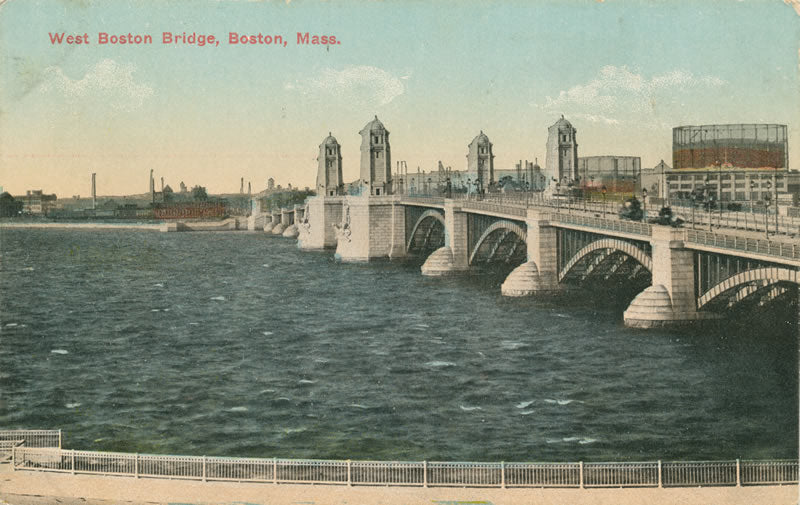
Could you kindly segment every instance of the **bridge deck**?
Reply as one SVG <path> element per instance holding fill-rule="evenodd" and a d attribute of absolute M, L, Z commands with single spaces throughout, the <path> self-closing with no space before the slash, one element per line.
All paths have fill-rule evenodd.
<path fill-rule="evenodd" d="M 685 240 L 688 247 L 699 250 L 731 255 L 765 261 L 777 261 L 791 266 L 800 267 L 800 222 L 790 218 L 782 220 L 781 234 L 771 233 L 768 239 L 763 229 L 753 229 L 755 219 L 746 215 L 740 219 L 737 212 L 735 219 L 727 215 L 720 219 L 715 219 L 716 214 L 703 212 L 695 216 L 695 221 L 686 223 L 681 229 L 685 231 Z M 556 227 L 591 232 L 628 239 L 642 240 L 651 235 L 653 226 L 645 222 L 620 219 L 613 205 L 595 203 L 572 203 L 524 199 L 513 197 L 491 197 L 483 200 L 467 199 L 457 199 L 457 203 L 463 211 L 518 221 L 525 219 L 528 209 L 537 209 L 549 216 L 550 223 Z M 445 199 L 438 197 L 418 197 L 402 196 L 398 199 L 401 204 L 443 208 Z"/>

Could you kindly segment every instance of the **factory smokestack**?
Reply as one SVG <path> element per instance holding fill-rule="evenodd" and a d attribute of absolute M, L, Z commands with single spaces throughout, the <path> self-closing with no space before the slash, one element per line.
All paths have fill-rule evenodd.
<path fill-rule="evenodd" d="M 91 190 L 92 198 L 92 209 L 96 209 L 96 173 L 92 173 L 92 186 Z"/>

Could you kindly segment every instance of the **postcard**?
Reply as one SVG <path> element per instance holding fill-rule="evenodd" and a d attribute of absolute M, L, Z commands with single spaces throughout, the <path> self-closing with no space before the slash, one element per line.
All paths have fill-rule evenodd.
<path fill-rule="evenodd" d="M 618 0 L 540 1 L 196 0 L 5 0 L 0 3 L 0 502 L 115 503 L 600 503 L 796 503 L 798 477 L 798 288 L 800 277 L 800 7 L 796 0 Z"/>

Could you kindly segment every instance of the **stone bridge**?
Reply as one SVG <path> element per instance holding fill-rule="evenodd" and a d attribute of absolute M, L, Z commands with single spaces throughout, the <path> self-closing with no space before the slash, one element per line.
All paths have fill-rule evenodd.
<path fill-rule="evenodd" d="M 504 263 L 513 268 L 500 289 L 505 296 L 550 295 L 561 292 L 566 284 L 594 280 L 621 279 L 644 287 L 623 314 L 626 326 L 649 327 L 684 325 L 719 317 L 723 310 L 741 303 L 761 303 L 796 296 L 800 273 L 800 243 L 799 239 L 768 240 L 725 231 L 710 232 L 621 220 L 615 215 L 539 203 L 509 200 L 483 201 L 429 197 L 388 196 L 352 197 L 311 197 L 304 207 L 296 207 L 288 224 L 284 212 L 276 226 L 294 224 L 298 231 L 300 249 L 335 249 L 338 260 L 349 262 L 414 255 L 427 257 L 421 269 L 423 276 L 455 275 L 490 263 Z"/>

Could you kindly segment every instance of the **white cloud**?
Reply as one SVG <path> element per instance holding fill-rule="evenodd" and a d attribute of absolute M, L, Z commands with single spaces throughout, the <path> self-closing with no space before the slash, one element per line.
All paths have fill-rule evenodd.
<path fill-rule="evenodd" d="M 622 111 L 644 111 L 652 108 L 656 102 L 656 95 L 685 89 L 691 87 L 719 87 L 727 82 L 715 76 L 694 76 L 691 72 L 681 69 L 677 69 L 648 78 L 632 71 L 626 66 L 618 66 L 608 65 L 600 69 L 598 75 L 585 84 L 579 84 L 561 92 L 554 98 L 547 96 L 543 107 L 551 109 L 573 109 L 599 117 L 603 114 Z"/>
<path fill-rule="evenodd" d="M 609 125 L 616 125 L 620 123 L 619 120 L 602 115 L 588 114 L 574 114 L 573 116 L 578 119 L 581 119 L 589 122 L 596 123 L 601 123 Z"/>
<path fill-rule="evenodd" d="M 316 94 L 321 93 L 361 102 L 374 103 L 378 105 L 386 105 L 405 92 L 405 86 L 402 80 L 406 80 L 411 76 L 404 76 L 399 78 L 384 70 L 373 66 L 349 66 L 340 70 L 328 68 L 323 70 L 316 76 L 305 80 L 286 83 L 283 87 L 288 90 L 296 90 L 304 94 Z"/>
<path fill-rule="evenodd" d="M 136 67 L 132 64 L 120 64 L 110 59 L 103 59 L 97 63 L 79 80 L 72 79 L 64 74 L 63 70 L 56 66 L 45 68 L 45 76 L 41 87 L 41 91 L 59 91 L 68 98 L 73 99 L 91 96 L 117 109 L 136 109 L 155 92 L 151 86 L 135 82 L 133 77 Z"/>

